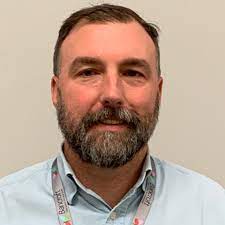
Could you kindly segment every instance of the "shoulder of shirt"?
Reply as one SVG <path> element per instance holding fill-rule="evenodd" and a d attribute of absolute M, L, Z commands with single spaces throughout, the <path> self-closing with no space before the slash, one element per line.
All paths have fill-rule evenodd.
<path fill-rule="evenodd" d="M 225 191 L 223 187 L 215 181 L 208 177 L 192 170 L 183 167 L 174 163 L 159 159 L 157 157 L 153 157 L 154 161 L 156 164 L 156 166 L 160 172 L 163 177 L 164 181 L 166 178 L 171 179 L 176 183 L 188 184 L 187 185 L 187 187 L 196 186 L 202 187 L 209 190 L 215 189 L 220 190 L 225 193 Z"/>
<path fill-rule="evenodd" d="M 15 187 L 18 187 L 18 185 L 22 185 L 29 181 L 37 179 L 42 175 L 43 176 L 47 176 L 51 168 L 52 163 L 54 159 L 51 159 L 44 161 L 31 166 L 25 168 L 6 176 L 0 179 L 0 190 L 1 192 Z"/>

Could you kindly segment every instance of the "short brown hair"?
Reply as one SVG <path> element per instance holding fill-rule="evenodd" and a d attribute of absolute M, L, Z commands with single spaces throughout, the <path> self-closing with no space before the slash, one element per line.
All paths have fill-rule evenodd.
<path fill-rule="evenodd" d="M 88 24 L 91 23 L 97 23 L 118 22 L 127 23 L 133 21 L 137 21 L 146 31 L 149 35 L 153 41 L 156 48 L 157 62 L 157 70 L 159 75 L 161 74 L 160 65 L 160 52 L 158 42 L 158 34 L 159 28 L 154 24 L 148 23 L 132 10 L 123 6 L 114 5 L 108 4 L 100 4 L 102 5 L 91 6 L 93 7 L 84 8 L 74 13 L 67 18 L 63 23 L 59 31 L 58 38 L 55 47 L 54 51 L 53 64 L 53 69 L 54 75 L 60 75 L 60 49 L 63 42 L 70 32 L 79 22 L 84 21 Z"/>

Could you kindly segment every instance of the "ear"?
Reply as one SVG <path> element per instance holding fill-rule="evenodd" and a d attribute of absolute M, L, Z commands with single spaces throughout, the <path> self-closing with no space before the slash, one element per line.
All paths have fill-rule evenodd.
<path fill-rule="evenodd" d="M 163 78 L 160 74 L 160 77 L 158 79 L 158 91 L 160 99 L 161 99 L 162 95 L 163 79 Z"/>
<path fill-rule="evenodd" d="M 58 92 L 59 84 L 59 80 L 58 76 L 54 75 L 51 80 L 51 96 L 53 105 L 56 107 L 58 99 Z"/>

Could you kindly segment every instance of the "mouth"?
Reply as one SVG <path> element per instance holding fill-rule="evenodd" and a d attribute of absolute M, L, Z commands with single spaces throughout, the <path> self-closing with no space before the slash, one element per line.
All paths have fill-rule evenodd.
<path fill-rule="evenodd" d="M 108 119 L 103 121 L 100 123 L 107 125 L 124 125 L 124 123 L 125 122 L 116 120 Z"/>
<path fill-rule="evenodd" d="M 94 129 L 102 131 L 121 131 L 128 127 L 127 126 L 123 121 L 110 119 L 105 119 L 107 120 L 102 120 L 102 121 L 96 124 L 91 128 Z"/>

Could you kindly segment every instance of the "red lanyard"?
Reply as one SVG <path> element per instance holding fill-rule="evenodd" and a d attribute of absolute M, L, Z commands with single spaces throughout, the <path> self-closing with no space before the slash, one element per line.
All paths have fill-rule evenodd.
<path fill-rule="evenodd" d="M 70 211 L 67 201 L 65 192 L 60 175 L 58 170 L 57 159 L 55 159 L 52 165 L 51 173 L 52 175 L 52 186 L 54 195 L 54 199 L 59 222 L 60 225 L 73 225 L 72 217 Z M 134 217 L 132 225 L 144 225 L 145 222 L 149 212 L 154 198 L 156 181 L 156 172 L 155 165 L 153 160 L 151 160 L 152 164 L 152 170 L 149 175 L 150 175 L 150 181 L 147 186 L 146 190 L 140 204 L 139 204 L 135 217 Z"/>

